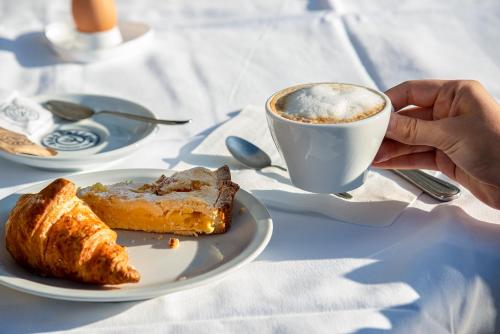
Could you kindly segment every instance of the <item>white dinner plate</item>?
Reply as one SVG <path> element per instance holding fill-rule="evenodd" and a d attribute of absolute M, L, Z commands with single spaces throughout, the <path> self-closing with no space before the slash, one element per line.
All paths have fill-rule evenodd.
<path fill-rule="evenodd" d="M 76 122 L 68 122 L 54 116 L 54 125 L 34 138 L 30 138 L 37 144 L 50 147 L 58 151 L 58 155 L 45 157 L 25 154 L 12 154 L 0 150 L 0 157 L 13 161 L 35 167 L 56 170 L 81 170 L 95 167 L 99 165 L 112 162 L 126 157 L 141 146 L 155 133 L 156 124 L 132 120 L 126 118 L 103 114 Z M 149 117 L 156 118 L 153 112 L 138 104 L 124 99 L 106 96 L 82 94 L 62 94 L 60 95 L 45 95 L 34 97 L 34 101 L 41 103 L 52 99 L 68 101 L 85 105 L 98 110 L 114 110 Z"/>
<path fill-rule="evenodd" d="M 16 263 L 6 249 L 5 242 L 4 228 L 9 212 L 14 206 L 20 194 L 38 192 L 52 181 L 45 181 L 0 200 L 0 284 L 31 294 L 58 299 L 95 302 L 108 302 L 142 300 L 207 284 L 218 280 L 256 258 L 264 249 L 271 238 L 272 230 L 272 220 L 265 207 L 255 198 L 247 192 L 241 189 L 236 194 L 232 217 L 232 227 L 224 234 L 193 237 L 178 236 L 181 245 L 176 249 L 167 248 L 169 235 L 143 232 L 117 230 L 119 244 L 127 247 L 130 262 L 142 275 L 139 283 L 103 287 L 78 283 L 60 279 L 41 277 L 28 272 Z M 140 182 L 151 182 L 163 174 L 169 175 L 172 171 L 153 169 L 125 169 L 104 171 L 68 176 L 76 184 L 83 187 L 99 182 L 106 184 L 129 180 Z"/>

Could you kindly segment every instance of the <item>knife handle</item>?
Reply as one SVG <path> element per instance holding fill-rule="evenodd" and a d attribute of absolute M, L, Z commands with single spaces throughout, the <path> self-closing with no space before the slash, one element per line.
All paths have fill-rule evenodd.
<path fill-rule="evenodd" d="M 424 172 L 420 170 L 402 170 L 396 169 L 391 171 L 402 177 L 429 195 L 434 198 L 440 201 L 445 202 L 450 201 L 459 197 L 460 195 L 460 189 L 454 185 Z"/>

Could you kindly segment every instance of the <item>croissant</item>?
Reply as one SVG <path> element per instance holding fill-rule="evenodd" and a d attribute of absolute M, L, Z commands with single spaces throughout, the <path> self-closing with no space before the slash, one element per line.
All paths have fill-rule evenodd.
<path fill-rule="evenodd" d="M 101 221 L 82 200 L 76 196 L 76 187 L 72 182 L 65 179 L 57 179 L 50 184 L 37 194 L 25 194 L 20 197 L 10 215 L 6 225 L 6 246 L 8 251 L 19 264 L 37 274 L 96 284 L 116 284 L 138 282 L 140 278 L 140 273 L 128 264 L 128 256 L 125 249 L 116 243 L 117 234 Z"/>

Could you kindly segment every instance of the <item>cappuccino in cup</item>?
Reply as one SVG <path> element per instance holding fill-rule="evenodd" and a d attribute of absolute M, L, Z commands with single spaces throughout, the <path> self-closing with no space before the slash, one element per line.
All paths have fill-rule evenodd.
<path fill-rule="evenodd" d="M 388 126 L 392 105 L 388 97 L 382 93 L 372 89 L 358 85 L 342 83 L 318 83 L 316 84 L 305 84 L 286 88 L 272 95 L 266 102 L 266 116 L 272 137 L 287 166 L 292 184 L 304 190 L 317 193 L 338 193 L 355 189 L 364 183 L 368 169 L 380 146 Z"/>
<path fill-rule="evenodd" d="M 379 112 L 384 109 L 386 102 L 382 96 L 375 92 L 367 88 L 358 86 L 332 83 L 333 84 L 315 84 L 307 85 L 286 89 L 276 96 L 274 107 L 274 111 L 279 115 L 288 119 L 300 122 L 317 124 L 328 123 L 342 123 L 351 122 L 367 118 Z"/>

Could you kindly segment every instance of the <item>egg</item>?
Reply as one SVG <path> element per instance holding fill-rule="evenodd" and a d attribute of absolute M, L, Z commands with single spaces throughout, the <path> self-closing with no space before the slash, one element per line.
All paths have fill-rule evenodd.
<path fill-rule="evenodd" d="M 77 30 L 86 33 L 92 33 L 106 31 L 110 30 L 116 26 L 117 20 L 116 8 L 115 5 L 114 0 L 72 0 L 72 13 Z"/>

